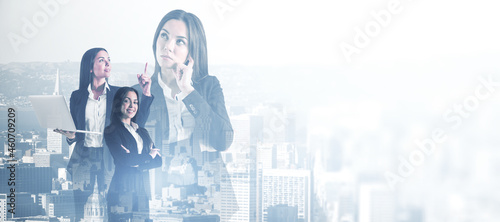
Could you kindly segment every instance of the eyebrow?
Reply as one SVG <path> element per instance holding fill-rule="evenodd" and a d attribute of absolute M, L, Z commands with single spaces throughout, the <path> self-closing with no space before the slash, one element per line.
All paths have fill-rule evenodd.
<path fill-rule="evenodd" d="M 126 100 L 127 98 L 132 101 L 132 100 L 133 99 L 129 97 L 125 97 Z M 138 99 L 136 97 L 133 101 L 138 101 Z"/>
<path fill-rule="evenodd" d="M 187 41 L 187 38 L 183 36 L 175 36 L 178 38 L 186 39 Z M 162 28 L 162 30 L 166 32 L 166 33 L 170 35 L 170 34 L 167 30 Z"/>
<path fill-rule="evenodd" d="M 104 57 L 98 57 L 98 59 L 102 59 L 100 58 L 105 59 L 105 57 Z M 108 57 L 108 61 L 110 58 L 111 57 Z"/>

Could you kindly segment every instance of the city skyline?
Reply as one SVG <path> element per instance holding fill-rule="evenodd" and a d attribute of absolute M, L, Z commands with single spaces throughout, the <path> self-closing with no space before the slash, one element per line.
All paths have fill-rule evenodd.
<path fill-rule="evenodd" d="M 468 112 L 470 116 L 462 119 L 464 126 L 456 131 L 448 131 L 447 137 L 449 141 L 434 154 L 426 157 L 425 168 L 420 168 L 416 165 L 400 165 L 410 163 L 411 154 L 418 148 L 418 142 L 423 143 L 436 125 L 430 125 L 425 130 L 425 123 L 441 123 L 441 127 L 452 127 L 454 122 L 448 122 L 440 116 L 446 111 L 430 107 L 422 110 L 404 110 L 407 112 L 396 112 L 381 106 L 382 100 L 357 100 L 355 96 L 349 95 L 353 101 L 339 100 L 337 105 L 312 106 L 307 108 L 307 121 L 290 107 L 295 103 L 281 104 L 277 102 L 258 103 L 261 92 L 252 93 L 254 101 L 245 106 L 239 102 L 246 101 L 247 94 L 240 92 L 239 80 L 244 81 L 252 69 L 245 71 L 239 66 L 230 67 L 214 67 L 223 82 L 235 81 L 237 87 L 228 86 L 223 89 L 228 95 L 227 104 L 235 132 L 235 142 L 229 150 L 240 154 L 222 156 L 226 160 L 248 155 L 259 159 L 258 147 L 250 148 L 259 143 L 268 154 L 295 147 L 298 155 L 307 158 L 295 164 L 289 164 L 287 155 L 279 154 L 286 158 L 280 160 L 266 157 L 264 167 L 280 166 L 302 167 L 310 169 L 316 177 L 327 179 L 314 181 L 313 205 L 322 207 L 320 211 L 329 218 L 339 218 L 345 221 L 355 221 L 356 217 L 358 185 L 373 184 L 390 189 L 392 184 L 383 177 L 388 171 L 402 180 L 396 180 L 395 186 L 398 196 L 404 196 L 396 203 L 401 204 L 389 209 L 404 210 L 410 217 L 421 218 L 416 221 L 427 221 L 429 216 L 440 213 L 430 206 L 437 206 L 421 198 L 423 194 L 429 193 L 418 187 L 438 183 L 446 178 L 444 184 L 465 180 L 458 172 L 476 172 L 477 176 L 468 182 L 472 186 L 491 174 L 492 167 L 491 160 L 496 154 L 488 143 L 495 144 L 492 136 L 481 145 L 479 151 L 466 150 L 465 144 L 474 144 L 472 130 L 495 118 L 494 111 L 500 107 L 495 102 L 498 96 L 494 93 L 476 112 Z M 483 83 L 489 79 L 496 80 L 496 75 L 483 75 L 479 77 L 472 75 L 472 86 L 461 90 L 467 95 L 474 95 L 474 90 L 479 87 L 482 93 L 488 92 Z M 47 159 L 47 153 L 36 154 L 37 158 L 27 157 L 22 160 L 43 166 L 53 161 L 58 162 L 59 157 Z M 344 185 L 337 185 L 333 187 L 355 187 L 350 191 L 341 191 L 329 188 L 335 183 L 334 178 L 344 181 Z M 461 163 L 466 162 L 466 156 L 471 157 L 474 163 L 483 162 L 471 168 L 464 168 Z M 460 192 L 470 192 L 457 190 L 459 194 L 452 197 L 445 196 L 441 199 L 463 200 L 464 196 Z M 56 78 L 52 77 L 47 86 L 39 85 L 52 93 Z M 38 143 L 26 139 L 27 148 L 42 144 L 39 136 Z M 331 196 L 342 195 L 338 202 L 322 198 Z M 293 129 L 295 135 L 290 138 L 283 126 Z M 419 170 L 431 170 L 427 177 L 414 171 Z M 409 166 L 414 170 L 401 173 L 401 166 Z M 402 122 L 395 121 L 406 116 L 415 116 L 417 119 L 406 119 Z M 256 126 L 265 129 L 259 134 L 252 131 Z M 277 212 L 289 212 L 291 211 L 276 207 Z M 250 84 L 243 92 L 253 92 Z M 453 101 L 443 108 L 451 107 L 458 102 Z M 446 186 L 436 184 L 440 189 L 449 190 Z M 261 198 L 255 202 L 257 213 Z M 453 207 L 457 206 L 440 203 L 441 206 Z M 271 88 L 263 87 L 265 95 Z M 266 72 L 253 77 L 266 76 Z M 447 176 L 442 172 L 454 172 Z M 430 122 L 432 116 L 439 118 Z M 457 218 L 467 217 L 465 213 Z M 414 103 L 421 100 L 409 100 Z M 317 214 L 317 207 L 312 209 Z M 491 153 L 490 158 L 484 155 Z M 123 84 L 131 84 L 124 80 Z M 293 76 L 294 72 L 286 73 Z M 274 146 L 277 151 L 271 151 Z M 465 96 L 468 100 L 473 97 Z M 486 195 L 481 191 L 480 196 Z M 218 197 L 214 195 L 212 201 Z M 334 213 L 345 212 L 340 215 Z M 394 218 L 403 217 L 395 215 Z M 303 71 L 299 69 L 295 73 Z"/>
<path fill-rule="evenodd" d="M 99 46 L 106 48 L 112 59 L 112 76 L 108 79 L 111 85 L 126 86 L 137 84 L 136 74 L 144 71 L 144 62 L 149 64 L 148 75 L 153 73 L 152 36 L 158 22 L 167 11 L 180 8 L 199 16 L 207 33 L 209 74 L 217 77 L 223 89 L 225 103 L 234 131 L 234 142 L 227 152 L 220 153 L 223 161 L 206 164 L 211 156 L 196 155 L 188 181 L 196 180 L 198 186 L 163 186 L 159 177 L 164 168 L 151 171 L 151 187 L 156 197 L 150 202 L 152 219 L 176 221 L 262 221 L 279 219 L 291 221 L 326 221 L 349 222 L 387 221 L 393 222 L 491 221 L 499 217 L 500 198 L 495 189 L 500 183 L 494 174 L 500 167 L 496 160 L 500 158 L 498 132 L 500 105 L 500 70 L 497 65 L 500 58 L 500 33 L 495 28 L 500 16 L 496 11 L 498 3 L 482 0 L 476 2 L 387 0 L 369 1 L 238 1 L 212 0 L 120 2 L 45 0 L 27 2 L 0 0 L 0 48 L 0 144 L 4 155 L 9 153 L 7 139 L 9 107 L 16 110 L 16 158 L 23 163 L 16 165 L 19 211 L 41 217 L 59 217 L 59 221 L 69 221 L 56 215 L 74 215 L 75 204 L 83 208 L 87 200 L 79 197 L 87 195 L 68 191 L 88 184 L 75 184 L 65 170 L 68 155 L 72 152 L 64 138 L 40 127 L 29 103 L 28 95 L 52 94 L 57 80 L 56 73 L 60 73 L 59 93 L 69 100 L 72 91 L 77 89 L 81 56 L 87 49 Z M 8 185 L 0 184 L 0 217 L 6 217 Z M 1 181 L 9 178 L 7 156 L 1 156 Z M 178 154 L 175 163 L 181 173 L 182 161 L 193 161 Z M 310 192 L 306 199 L 298 189 L 307 186 Z M 220 173 L 222 163 L 227 164 L 227 172 Z M 154 128 L 149 125 L 148 131 L 154 137 Z M 164 155 L 170 149 L 161 147 Z M 203 195 L 192 195 L 195 189 Z"/>

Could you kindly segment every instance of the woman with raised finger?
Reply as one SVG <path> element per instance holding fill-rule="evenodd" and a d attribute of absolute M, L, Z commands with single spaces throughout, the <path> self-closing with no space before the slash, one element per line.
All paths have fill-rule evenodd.
<path fill-rule="evenodd" d="M 79 89 L 72 92 L 70 100 L 70 110 L 76 129 L 96 132 L 98 133 L 78 133 L 59 130 L 55 131 L 65 135 L 68 143 L 75 145 L 69 161 L 67 169 L 72 177 L 74 191 L 81 191 L 82 194 L 75 194 L 76 218 L 83 218 L 83 207 L 88 197 L 92 192 L 94 186 L 98 186 L 98 190 L 102 193 L 106 193 L 108 189 L 114 169 L 112 158 L 104 142 L 103 137 L 104 128 L 110 123 L 111 105 L 114 96 L 119 87 L 108 84 L 108 79 L 111 75 L 111 62 L 110 57 L 106 49 L 102 48 L 93 48 L 86 51 L 82 58 L 80 66 L 80 76 Z M 153 98 L 150 92 L 150 80 L 145 74 L 137 77 L 144 96 L 141 105 L 141 111 L 137 116 L 137 122 L 141 127 L 145 124 Z"/>

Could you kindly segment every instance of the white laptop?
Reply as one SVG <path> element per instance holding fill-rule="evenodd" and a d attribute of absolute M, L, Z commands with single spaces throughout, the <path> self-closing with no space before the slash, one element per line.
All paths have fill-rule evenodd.
<path fill-rule="evenodd" d="M 81 130 L 77 130 L 75 126 L 69 110 L 63 95 L 32 95 L 28 97 L 34 109 L 38 120 L 40 125 L 45 128 L 54 129 L 58 129 L 82 133 L 86 133 L 103 134 L 100 132 L 87 131 Z"/>

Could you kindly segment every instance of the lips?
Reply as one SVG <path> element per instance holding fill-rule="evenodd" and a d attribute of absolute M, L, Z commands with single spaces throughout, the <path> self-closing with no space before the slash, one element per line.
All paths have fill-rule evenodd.
<path fill-rule="evenodd" d="M 161 55 L 161 58 L 165 60 L 173 60 L 170 56 L 166 55 Z"/>

